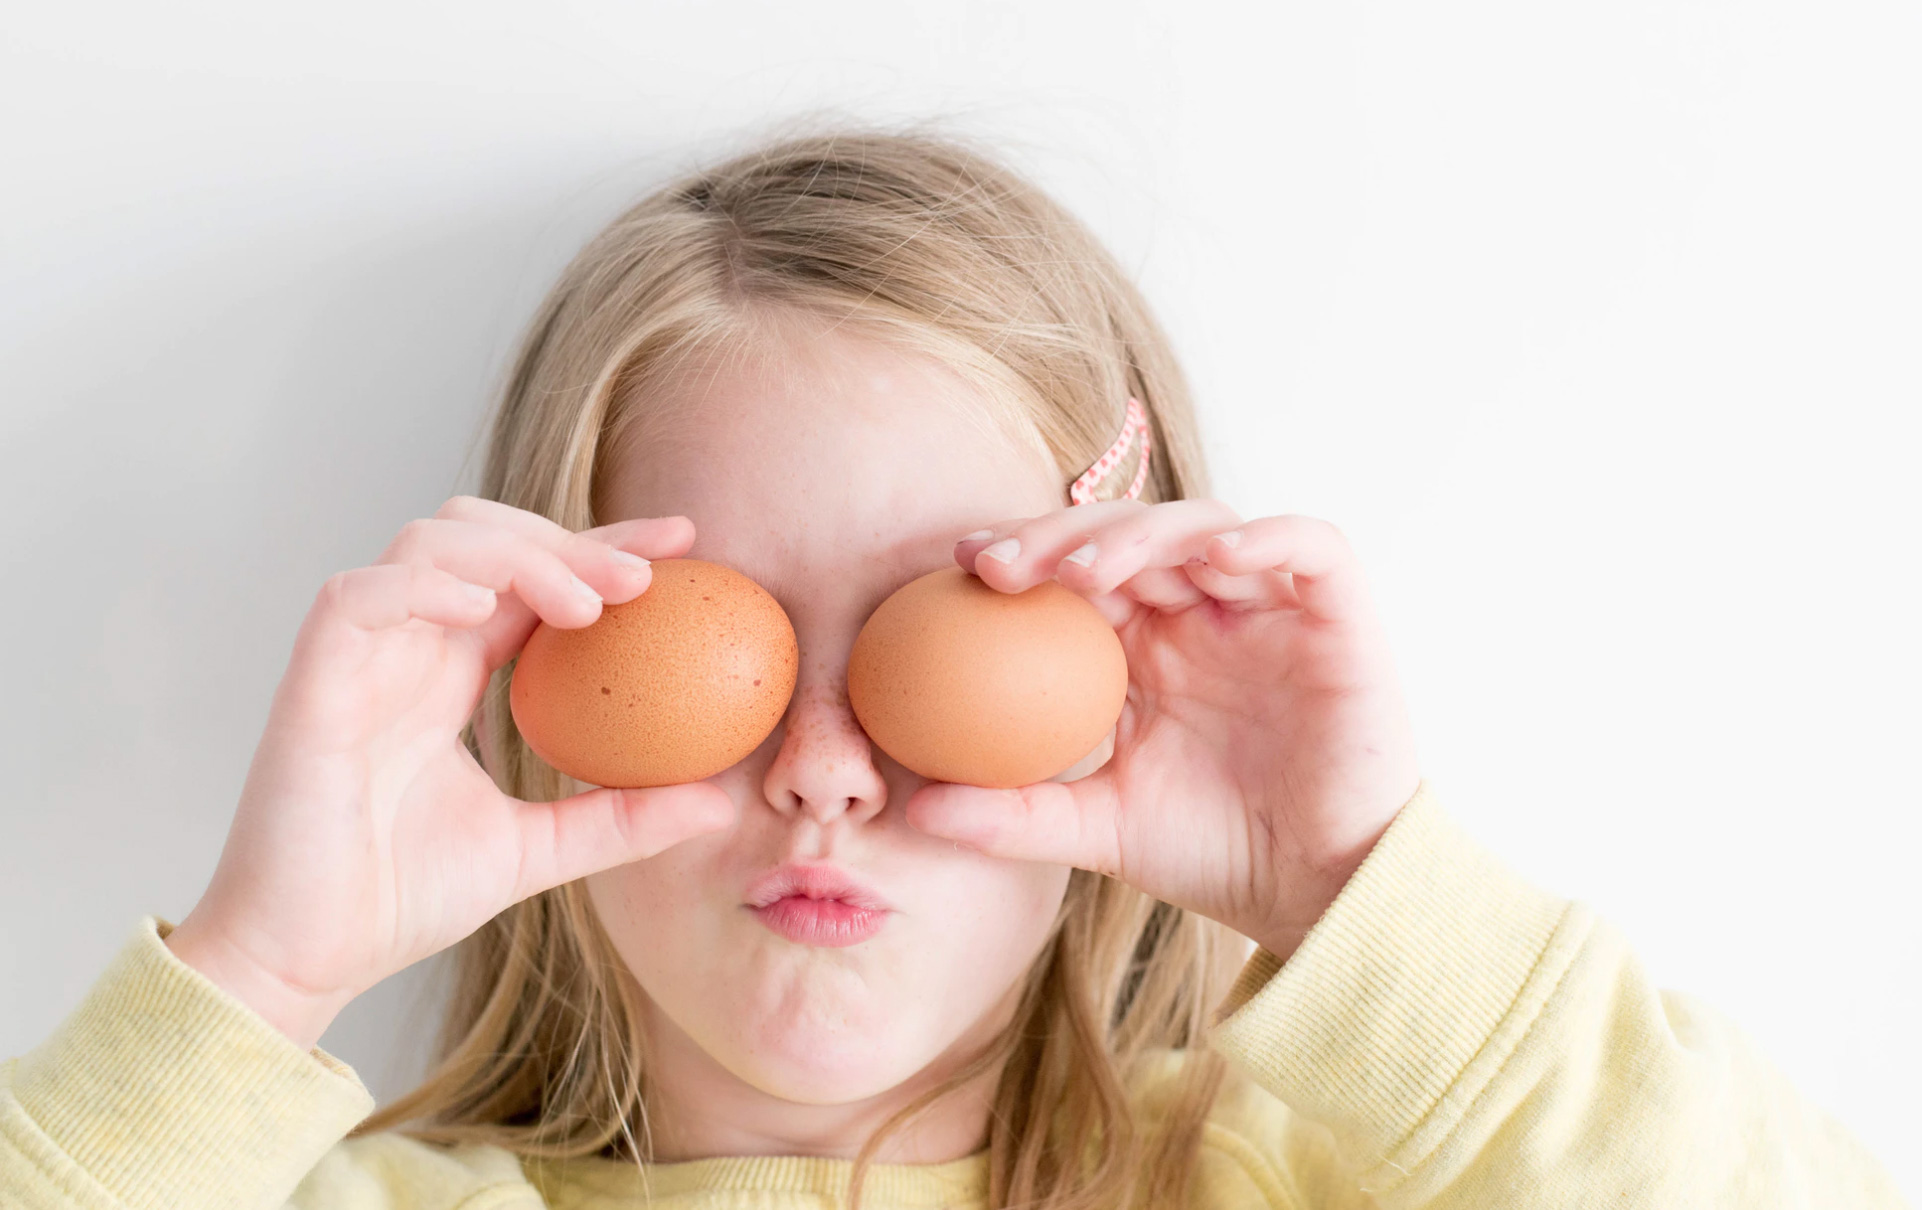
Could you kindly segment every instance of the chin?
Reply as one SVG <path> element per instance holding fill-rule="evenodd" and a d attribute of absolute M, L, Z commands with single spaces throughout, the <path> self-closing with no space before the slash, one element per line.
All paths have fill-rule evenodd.
<path fill-rule="evenodd" d="M 817 1014 L 765 1017 L 747 1023 L 736 1037 L 739 1044 L 716 1056 L 734 1075 L 763 1092 L 795 1103 L 824 1105 L 843 1104 L 866 1099 L 896 1087 L 927 1066 L 939 1052 L 938 1046 L 921 1055 L 899 1035 L 855 1014 L 837 1014 L 830 1008 Z"/>

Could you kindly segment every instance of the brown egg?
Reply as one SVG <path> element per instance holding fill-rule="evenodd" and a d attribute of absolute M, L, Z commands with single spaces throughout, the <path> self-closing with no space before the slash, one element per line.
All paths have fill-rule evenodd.
<path fill-rule="evenodd" d="M 956 565 L 921 576 L 885 599 L 865 623 L 851 651 L 848 675 L 850 705 L 867 734 L 890 757 L 925 778 L 987 787 L 1008 788 L 1044 781 L 1066 770 L 1096 750 L 1121 715 L 1128 680 L 1125 652 L 1112 626 L 1086 598 L 1050 579 L 1017 594 L 1002 593 Z"/>
<path fill-rule="evenodd" d="M 752 579 L 730 568 L 696 559 L 654 560 L 650 585 L 630 602 L 604 604 L 601 617 L 587 627 L 568 629 L 539 624 L 520 653 L 510 687 L 510 709 L 517 727 L 537 754 L 555 769 L 594 786 L 649 787 L 702 780 L 726 769 L 754 751 L 784 717 L 798 674 L 798 645 L 791 622 L 778 602 Z"/>

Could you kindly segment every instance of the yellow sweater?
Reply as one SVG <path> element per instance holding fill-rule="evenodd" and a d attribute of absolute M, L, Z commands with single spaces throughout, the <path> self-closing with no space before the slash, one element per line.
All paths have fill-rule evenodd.
<path fill-rule="evenodd" d="M 1289 962 L 1257 949 L 1214 1016 L 1210 1042 L 1236 1069 L 1207 1126 L 1194 1203 L 1197 1207 L 1662 1207 L 1903 1207 L 1889 1175 L 1849 1132 L 1805 1101 L 1737 1028 L 1698 1001 L 1654 987 L 1618 932 L 1585 905 L 1547 893 L 1520 879 L 1464 834 L 1424 783 Z M 343 1138 L 376 1104 L 354 1070 L 318 1047 L 305 1051 L 175 957 L 162 941 L 171 924 L 146 915 L 75 1011 L 40 1046 L 0 1067 L 0 1206 L 30 1210 L 297 1208 L 308 1210 L 599 1210 L 644 1205 L 633 1165 L 598 1159 L 537 1166 L 496 1147 L 434 1148 L 391 1133 Z M 680 1210 L 818 1210 L 838 1204 L 852 1163 L 813 1157 L 723 1157 L 647 1166 L 654 1203 Z M 946 1163 L 871 1168 L 866 1203 L 875 1210 L 985 1205 L 985 1153 Z"/>

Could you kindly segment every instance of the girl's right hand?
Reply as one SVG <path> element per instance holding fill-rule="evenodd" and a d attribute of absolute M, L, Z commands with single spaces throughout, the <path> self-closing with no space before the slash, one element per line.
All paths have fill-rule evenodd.
<path fill-rule="evenodd" d="M 628 520 L 575 534 L 544 517 L 497 502 L 456 495 L 431 518 L 410 521 L 374 565 L 335 574 L 323 585 L 297 636 L 215 873 L 202 899 L 165 941 L 170 949 L 308 1049 L 345 1004 L 382 979 L 459 941 L 515 902 L 570 880 L 656 854 L 682 840 L 733 825 L 735 809 L 725 792 L 707 782 L 642 789 L 596 789 L 548 804 L 504 795 L 459 738 L 494 671 L 517 655 L 539 622 L 567 629 L 596 621 L 603 601 L 630 601 L 652 582 L 646 558 L 678 557 L 693 545 L 694 525 L 684 516 Z"/>

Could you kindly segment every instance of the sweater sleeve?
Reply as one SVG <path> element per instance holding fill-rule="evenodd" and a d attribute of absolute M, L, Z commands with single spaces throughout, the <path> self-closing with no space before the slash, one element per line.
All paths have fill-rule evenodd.
<path fill-rule="evenodd" d="M 0 1204 L 21 1210 L 259 1210 L 292 1206 L 331 1210 L 452 1205 L 455 1201 L 420 1197 L 423 1177 L 441 1191 L 467 1185 L 525 1186 L 503 1154 L 445 1158 L 410 1140 L 384 1133 L 344 1140 L 377 1102 L 352 1068 L 319 1047 L 304 1051 L 263 1018 L 175 956 L 163 941 L 174 925 L 146 915 L 77 1008 L 37 1048 L 0 1066 Z M 530 1194 L 513 1204 L 539 1204 Z"/>
<path fill-rule="evenodd" d="M 1540 1207 L 1905 1207 L 1889 1174 L 1855 1137 L 1805 1100 L 1737 1027 L 1697 999 L 1655 987 L 1619 932 L 1582 903 L 1552 895 L 1522 880 L 1476 844 L 1441 807 L 1426 779 L 1288 961 L 1258 947 L 1211 1018 L 1209 1041 L 1235 1066 L 1284 1104 L 1247 1129 L 1290 1155 L 1269 1157 L 1280 1167 L 1304 1152 L 1288 1144 L 1308 1118 L 1333 1141 L 1317 1153 L 1341 1173 L 1292 1173 L 1303 1186 L 1353 1191 L 1336 1204 L 1436 1210 L 1504 1205 Z"/>

